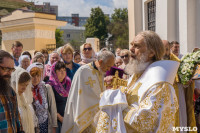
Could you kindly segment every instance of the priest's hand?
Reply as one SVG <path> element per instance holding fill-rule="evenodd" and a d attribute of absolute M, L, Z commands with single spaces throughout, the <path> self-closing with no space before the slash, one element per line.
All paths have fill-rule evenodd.
<path fill-rule="evenodd" d="M 104 82 L 106 83 L 106 89 L 110 89 L 114 86 L 112 86 L 112 81 L 114 76 L 107 76 L 104 78 Z"/>

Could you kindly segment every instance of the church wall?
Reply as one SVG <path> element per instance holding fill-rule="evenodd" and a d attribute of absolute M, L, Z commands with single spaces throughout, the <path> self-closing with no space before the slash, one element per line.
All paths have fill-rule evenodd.
<path fill-rule="evenodd" d="M 195 15 L 196 19 L 196 43 L 195 47 L 199 47 L 200 49 L 200 14 L 199 16 L 200 10 L 200 0 L 197 0 L 196 3 L 196 17 Z"/>
<path fill-rule="evenodd" d="M 140 0 L 128 0 L 128 14 L 129 18 L 128 16 L 129 26 L 129 43 L 133 40 L 134 36 L 138 34 L 139 32 L 143 30 L 143 12 L 142 1 Z"/>

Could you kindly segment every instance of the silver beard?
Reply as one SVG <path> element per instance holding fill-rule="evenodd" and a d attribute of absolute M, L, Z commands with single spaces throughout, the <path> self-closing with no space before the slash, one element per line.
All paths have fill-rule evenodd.
<path fill-rule="evenodd" d="M 142 73 L 149 65 L 151 62 L 147 62 L 148 56 L 148 52 L 145 53 L 144 52 L 138 60 L 136 56 L 135 60 L 134 58 L 131 58 L 129 62 L 126 66 L 124 70 L 125 70 L 125 73 L 130 75 Z"/>

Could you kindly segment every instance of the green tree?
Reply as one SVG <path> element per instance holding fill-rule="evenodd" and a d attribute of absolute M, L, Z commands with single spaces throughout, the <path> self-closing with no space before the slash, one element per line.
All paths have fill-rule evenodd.
<path fill-rule="evenodd" d="M 113 44 L 114 44 L 114 48 L 120 47 L 121 48 L 127 48 L 129 47 L 128 43 L 129 45 L 128 36 L 129 38 L 128 29 L 128 12 L 127 8 L 122 9 L 118 8 L 120 9 L 115 9 L 113 14 L 111 16 L 112 20 L 111 21 L 107 28 L 108 28 L 108 31 L 111 35 L 112 33 L 112 36 L 109 41 Z"/>
<path fill-rule="evenodd" d="M 90 37 L 96 37 L 100 39 L 100 40 L 104 40 L 107 36 L 107 27 L 106 29 L 109 19 L 107 16 L 106 17 L 100 7 L 96 7 L 98 8 L 92 8 L 91 11 L 90 17 L 89 17 L 85 26 L 85 38 Z"/>
<path fill-rule="evenodd" d="M 59 29 L 56 29 L 55 33 L 56 41 L 56 46 L 57 48 L 61 46 L 63 46 L 64 42 L 63 37 L 62 39 L 63 33 L 64 32 Z"/>

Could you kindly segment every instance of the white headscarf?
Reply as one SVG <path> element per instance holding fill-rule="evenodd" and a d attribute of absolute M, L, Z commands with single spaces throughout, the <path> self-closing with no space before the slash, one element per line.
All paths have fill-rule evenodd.
<path fill-rule="evenodd" d="M 30 133 L 34 133 L 34 114 L 33 109 L 31 105 L 33 101 L 33 97 L 31 89 L 31 80 L 30 82 L 26 89 L 23 93 L 24 94 L 19 95 L 18 90 L 18 85 L 19 79 L 22 73 L 27 72 L 25 73 L 29 73 L 27 71 L 20 67 L 16 67 L 16 70 L 12 73 L 11 78 L 11 85 L 15 91 L 17 95 L 18 105 L 19 110 L 22 122 L 23 127 L 25 132 Z"/>
<path fill-rule="evenodd" d="M 45 76 L 45 69 L 43 64 L 38 62 L 34 62 L 36 63 L 32 63 L 26 70 L 30 73 L 31 69 L 35 67 L 37 67 L 43 69 L 43 75 L 41 75 L 41 81 L 40 82 L 41 84 Z"/>
<path fill-rule="evenodd" d="M 81 54 L 80 52 L 81 56 L 82 62 L 87 63 L 85 64 L 92 62 L 96 60 L 96 55 L 93 49 L 91 44 L 90 43 L 92 50 L 92 57 L 90 58 L 86 58 L 83 53 L 84 48 L 86 44 L 87 44 L 89 43 L 84 43 L 80 48 Z"/>
<path fill-rule="evenodd" d="M 27 55 L 22 55 L 19 57 L 19 61 L 17 62 L 19 62 L 19 66 L 22 67 L 22 61 L 25 59 L 29 59 L 30 62 L 30 57 Z"/>

